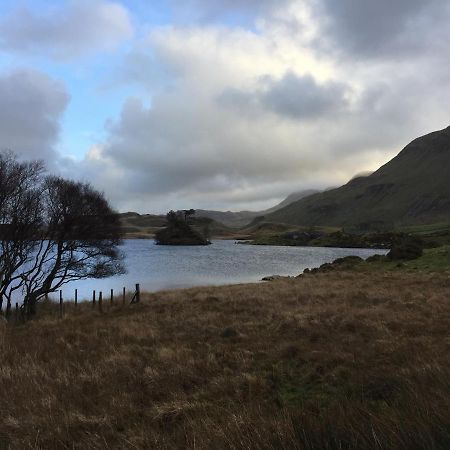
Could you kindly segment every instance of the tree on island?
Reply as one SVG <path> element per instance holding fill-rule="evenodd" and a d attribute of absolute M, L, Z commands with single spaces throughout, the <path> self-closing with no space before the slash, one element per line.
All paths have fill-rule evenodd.
<path fill-rule="evenodd" d="M 188 223 L 187 218 L 195 213 L 195 210 L 185 210 L 176 212 L 172 210 L 166 214 L 167 223 L 167 227 L 158 231 L 155 235 L 155 242 L 159 245 L 208 245 L 211 243 L 208 239 L 195 229 Z"/>
<path fill-rule="evenodd" d="M 10 313 L 13 294 L 19 292 L 23 294 L 24 300 L 22 308 L 28 317 L 35 315 L 37 303 L 48 294 L 57 291 L 67 282 L 89 278 L 103 278 L 124 272 L 123 257 L 118 247 L 121 242 L 122 232 L 118 215 L 113 211 L 102 193 L 97 191 L 87 184 L 45 175 L 43 163 L 37 162 L 21 162 L 11 153 L 2 152 L 0 159 L 0 311 L 6 299 L 6 314 Z"/>
<path fill-rule="evenodd" d="M 189 217 L 193 217 L 195 215 L 196 211 L 194 209 L 191 209 L 187 210 L 183 210 L 184 216 L 185 221 L 188 222 Z"/>

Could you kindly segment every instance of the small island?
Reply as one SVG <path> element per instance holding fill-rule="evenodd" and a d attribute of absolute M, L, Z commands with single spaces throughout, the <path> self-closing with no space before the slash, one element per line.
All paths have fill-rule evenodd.
<path fill-rule="evenodd" d="M 195 214 L 195 210 L 191 209 L 192 210 L 185 210 L 176 212 L 171 210 L 167 215 L 167 227 L 160 230 L 155 234 L 155 243 L 158 245 L 176 245 L 180 246 L 183 245 L 187 246 L 200 245 L 210 245 L 211 243 L 205 235 L 207 233 L 202 233 L 189 224 L 189 218 Z"/>

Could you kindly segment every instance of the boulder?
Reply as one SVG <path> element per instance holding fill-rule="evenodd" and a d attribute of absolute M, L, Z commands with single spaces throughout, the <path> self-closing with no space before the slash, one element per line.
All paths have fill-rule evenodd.
<path fill-rule="evenodd" d="M 272 276 L 267 276 L 262 278 L 262 281 L 273 281 L 285 278 L 289 278 L 289 277 L 278 275 L 270 275 Z"/>

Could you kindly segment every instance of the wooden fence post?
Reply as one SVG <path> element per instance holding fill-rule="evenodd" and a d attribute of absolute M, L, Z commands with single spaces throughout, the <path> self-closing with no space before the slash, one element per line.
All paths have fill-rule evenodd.
<path fill-rule="evenodd" d="M 78 301 L 78 289 L 75 289 L 75 297 L 74 299 L 75 307 L 77 307 Z"/>
<path fill-rule="evenodd" d="M 93 307 L 95 307 L 96 301 L 96 292 L 97 291 L 93 290 L 93 297 L 92 299 L 93 303 Z"/>
<path fill-rule="evenodd" d="M 60 296 L 59 301 L 59 316 L 61 320 L 63 317 L 64 312 L 63 309 L 63 299 L 62 290 L 59 291 Z"/>
<path fill-rule="evenodd" d="M 16 323 L 18 322 L 19 318 L 19 307 L 18 303 L 16 303 L 15 310 L 15 319 Z"/>
<path fill-rule="evenodd" d="M 126 289 L 127 288 L 123 287 L 123 296 L 122 301 L 123 299 L 123 305 L 125 305 L 126 297 Z"/>
<path fill-rule="evenodd" d="M 111 289 L 110 301 L 110 305 L 112 306 L 114 301 L 114 291 L 115 290 Z"/>
<path fill-rule="evenodd" d="M 99 310 L 102 314 L 103 310 L 102 307 L 102 291 L 100 291 L 99 294 L 98 302 L 99 304 Z"/>
<path fill-rule="evenodd" d="M 136 284 L 136 303 L 139 303 L 140 301 L 140 284 Z"/>

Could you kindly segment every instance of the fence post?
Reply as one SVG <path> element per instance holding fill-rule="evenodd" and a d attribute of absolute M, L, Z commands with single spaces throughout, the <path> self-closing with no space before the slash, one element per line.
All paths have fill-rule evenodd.
<path fill-rule="evenodd" d="M 114 297 L 114 291 L 115 290 L 111 289 L 110 303 L 111 307 L 113 305 Z"/>
<path fill-rule="evenodd" d="M 96 301 L 96 292 L 97 291 L 93 290 L 93 295 L 92 299 L 93 303 L 93 308 L 95 307 Z"/>
<path fill-rule="evenodd" d="M 75 289 L 75 296 L 74 300 L 75 304 L 75 307 L 77 307 L 78 301 L 78 289 Z"/>
<path fill-rule="evenodd" d="M 136 303 L 139 303 L 140 301 L 140 284 L 136 284 Z"/>
<path fill-rule="evenodd" d="M 59 316 L 61 320 L 63 317 L 64 312 L 63 309 L 63 299 L 62 290 L 59 291 L 60 296 L 59 301 Z"/>
<path fill-rule="evenodd" d="M 123 299 L 123 305 L 125 305 L 126 297 L 126 289 L 127 288 L 123 287 L 123 296 L 122 301 Z"/>
<path fill-rule="evenodd" d="M 16 303 L 15 310 L 15 319 L 16 323 L 18 322 L 19 318 L 19 307 L 18 303 Z"/>
<path fill-rule="evenodd" d="M 102 314 L 103 310 L 102 307 L 102 291 L 100 291 L 99 294 L 98 302 L 99 304 L 99 310 Z"/>

